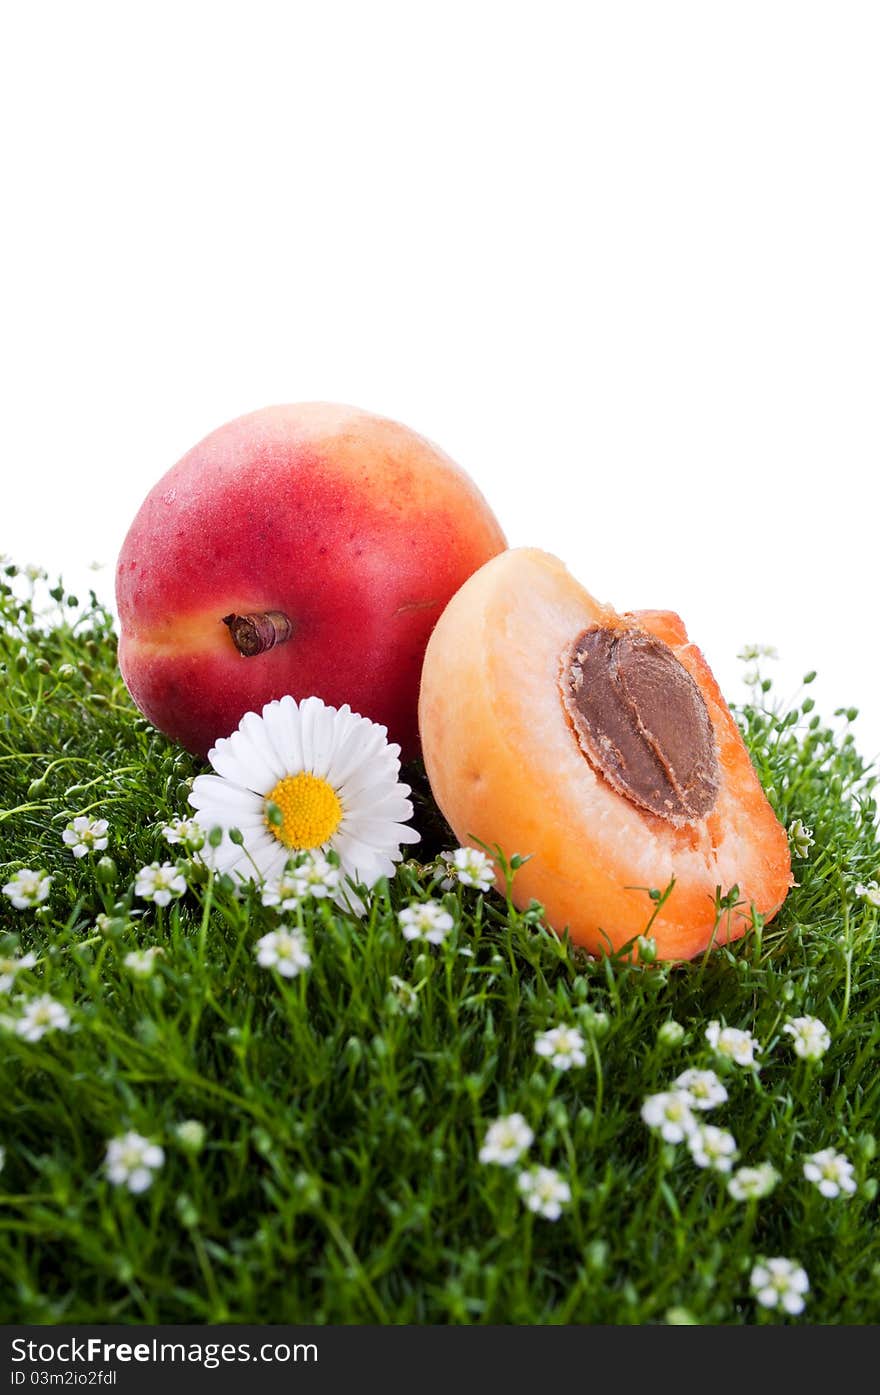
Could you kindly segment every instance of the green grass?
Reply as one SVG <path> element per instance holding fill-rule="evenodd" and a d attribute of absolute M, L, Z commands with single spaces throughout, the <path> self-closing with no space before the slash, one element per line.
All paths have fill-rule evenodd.
<path fill-rule="evenodd" d="M 164 912 L 133 898 L 134 873 L 145 863 L 170 856 L 158 828 L 181 811 L 199 763 L 165 741 L 133 708 L 117 673 L 112 619 L 100 606 L 60 603 L 37 621 L 22 578 L 7 574 L 0 603 L 0 871 L 3 883 L 22 865 L 52 873 L 51 898 L 37 911 L 0 907 L 0 954 L 34 950 L 40 962 L 17 979 L 16 994 L 51 993 L 69 1008 L 72 1027 L 28 1044 L 12 1030 L 21 1002 L 0 1000 L 0 1145 L 0 1320 L 39 1322 L 598 1323 L 791 1321 L 757 1307 L 748 1285 L 757 1255 L 787 1255 L 805 1266 L 812 1284 L 803 1321 L 865 1323 L 880 1315 L 880 1258 L 874 1154 L 880 1093 L 880 970 L 877 911 L 854 891 L 879 870 L 871 776 L 860 757 L 845 713 L 826 726 L 804 702 L 783 714 L 764 679 L 737 713 L 759 775 L 783 822 L 799 817 L 815 830 L 811 855 L 794 863 L 798 884 L 775 923 L 692 964 L 639 969 L 621 958 L 592 962 L 542 927 L 539 906 L 520 914 L 502 898 L 459 887 L 447 897 L 457 928 L 443 947 L 405 942 L 395 912 L 412 897 L 439 893 L 432 858 L 450 841 L 418 773 L 421 855 L 377 891 L 363 923 L 314 902 L 302 914 L 314 964 L 290 982 L 257 965 L 252 945 L 278 917 L 187 864 L 188 894 Z M 723 1075 L 731 1097 L 711 1118 L 735 1133 L 742 1163 L 773 1162 L 782 1178 L 770 1197 L 745 1205 L 729 1198 L 722 1175 L 697 1168 L 685 1148 L 661 1144 L 640 1119 L 641 1102 L 689 1065 L 719 1066 L 703 1036 L 711 1018 L 754 1032 L 763 1044 L 761 1073 L 730 1066 Z M 536 1131 L 531 1157 L 559 1170 L 571 1185 L 572 1201 L 556 1223 L 530 1214 L 518 1194 L 514 1171 L 477 1161 L 488 1123 L 518 1110 Z M 167 1157 L 150 1190 L 136 1197 L 103 1177 L 106 1141 L 130 1128 L 162 1143 Z M 802 1176 L 803 1155 L 829 1145 L 842 1149 L 856 1166 L 857 1194 L 828 1201 Z M 560 1022 L 580 1026 L 587 1043 L 587 1065 L 561 1074 L 534 1054 L 535 1034 Z M 74 859 L 60 839 L 68 820 L 85 811 L 111 820 L 110 860 Z M 833 1035 L 829 1052 L 815 1065 L 796 1058 L 782 1029 L 786 1015 L 817 1014 Z M 152 978 L 137 982 L 123 966 L 126 952 L 152 944 L 164 949 Z M 204 1123 L 207 1143 L 196 1157 L 175 1141 L 175 1126 L 191 1117 Z M 407 1013 L 390 983 L 394 975 L 416 987 L 417 1011 Z M 679 1045 L 663 1046 L 657 1030 L 672 1018 L 685 1029 Z"/>

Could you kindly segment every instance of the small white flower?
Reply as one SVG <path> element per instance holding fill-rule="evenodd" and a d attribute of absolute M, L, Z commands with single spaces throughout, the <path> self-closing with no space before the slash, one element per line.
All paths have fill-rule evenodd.
<path fill-rule="evenodd" d="M 389 986 L 392 997 L 392 1008 L 409 1016 L 416 1016 L 419 1006 L 417 989 L 407 981 L 396 975 L 390 975 Z"/>
<path fill-rule="evenodd" d="M 874 907 L 880 908 L 880 886 L 876 880 L 872 880 L 865 884 L 858 883 L 855 887 L 855 894 Z"/>
<path fill-rule="evenodd" d="M 752 662 L 762 657 L 774 659 L 778 659 L 778 652 L 775 646 L 760 644 L 746 644 L 737 656 L 741 661 L 748 662 Z"/>
<path fill-rule="evenodd" d="M 186 892 L 187 885 L 184 877 L 173 863 L 153 863 L 140 869 L 136 877 L 135 892 L 138 897 L 164 907 L 168 905 L 173 898 L 178 898 Z"/>
<path fill-rule="evenodd" d="M 442 943 L 454 927 L 453 916 L 436 900 L 429 900 L 424 902 L 411 902 L 409 906 L 398 913 L 398 921 L 404 938 L 408 940 L 423 939 L 429 943 L 437 945 Z"/>
<path fill-rule="evenodd" d="M 79 859 L 93 851 L 101 851 L 107 848 L 109 823 L 106 819 L 91 820 L 83 815 L 71 821 L 63 831 L 62 840 L 71 850 L 75 858 Z"/>
<path fill-rule="evenodd" d="M 274 908 L 279 915 L 295 910 L 300 900 L 299 888 L 300 881 L 291 868 L 287 868 L 277 876 L 266 880 L 262 887 L 261 899 L 264 906 Z"/>
<path fill-rule="evenodd" d="M 310 850 L 316 853 L 336 852 L 341 862 L 337 902 L 348 909 L 363 910 L 361 903 L 345 889 L 346 880 L 371 889 L 382 877 L 393 878 L 402 855 L 401 844 L 418 842 L 420 836 L 404 822 L 413 816 L 409 787 L 399 782 L 400 746 L 388 742 L 386 728 L 352 712 L 347 704 L 337 710 L 314 696 L 297 703 L 291 695 L 264 705 L 261 713 L 247 712 L 231 737 L 218 740 L 207 756 L 216 774 L 196 776 L 189 802 L 196 810 L 196 820 L 206 833 L 219 826 L 225 833 L 216 855 L 216 869 L 243 880 L 270 881 L 281 875 L 292 854 Z M 240 846 L 229 839 L 229 829 L 239 829 L 244 839 Z M 320 879 L 304 893 L 314 895 Z"/>
<path fill-rule="evenodd" d="M 331 862 L 324 854 L 317 850 L 309 850 L 299 855 L 293 863 L 274 881 L 265 884 L 262 900 L 265 906 L 275 905 L 282 908 L 291 909 L 301 900 L 310 897 L 320 899 L 336 896 L 340 890 L 341 878 L 340 867 Z"/>
<path fill-rule="evenodd" d="M 16 977 L 19 972 L 33 968 L 37 961 L 36 955 L 32 952 L 9 957 L 0 956 L 0 993 L 7 993 L 12 989 Z"/>
<path fill-rule="evenodd" d="M 845 1155 L 832 1148 L 827 1148 L 805 1157 L 803 1170 L 805 1178 L 814 1183 L 822 1195 L 829 1198 L 835 1198 L 844 1193 L 852 1195 L 858 1189 L 854 1174 L 854 1166 Z"/>
<path fill-rule="evenodd" d="M 204 1124 L 195 1119 L 187 1119 L 176 1126 L 174 1131 L 177 1141 L 184 1150 L 194 1155 L 200 1152 L 204 1145 L 207 1131 Z"/>
<path fill-rule="evenodd" d="M 736 1201 L 743 1201 L 762 1198 L 768 1195 L 775 1187 L 779 1179 L 779 1174 L 770 1163 L 765 1162 L 756 1166 L 745 1166 L 738 1169 L 730 1178 L 727 1185 L 728 1192 Z"/>
<path fill-rule="evenodd" d="M 717 1020 L 711 1020 L 705 1032 L 705 1038 L 718 1054 L 729 1059 L 739 1066 L 751 1067 L 756 1065 L 755 1056 L 762 1048 L 755 1037 L 746 1031 L 730 1027 L 722 1027 Z"/>
<path fill-rule="evenodd" d="M 522 1114 L 515 1113 L 496 1119 L 488 1128 L 479 1156 L 480 1162 L 497 1164 L 505 1167 L 513 1165 L 530 1146 L 534 1138 L 534 1134 Z"/>
<path fill-rule="evenodd" d="M 821 1058 L 829 1048 L 832 1038 L 826 1026 L 820 1019 L 810 1016 L 802 1016 L 788 1020 L 783 1027 L 783 1032 L 791 1035 L 793 1039 L 792 1043 L 796 1055 L 804 1059 L 815 1061 Z"/>
<path fill-rule="evenodd" d="M 795 818 L 789 826 L 788 834 L 792 852 L 797 857 L 803 858 L 807 856 L 814 843 L 813 831 L 799 818 Z"/>
<path fill-rule="evenodd" d="M 520 1173 L 517 1182 L 518 1188 L 529 1210 L 550 1220 L 557 1220 L 561 1214 L 562 1207 L 571 1200 L 570 1185 L 553 1169 L 541 1166 L 536 1166 Z"/>
<path fill-rule="evenodd" d="M 42 580 L 46 580 L 48 575 L 45 569 L 35 564 L 27 564 L 22 569 L 25 576 L 33 583 Z"/>
<path fill-rule="evenodd" d="M 16 909 L 30 909 L 45 901 L 49 895 L 52 878 L 44 872 L 23 868 L 2 888 L 3 894 L 9 898 Z"/>
<path fill-rule="evenodd" d="M 70 1017 L 67 1009 L 50 995 L 44 994 L 27 1002 L 23 1013 L 15 1025 L 16 1034 L 26 1041 L 35 1042 L 39 1040 L 47 1033 L 56 1030 L 66 1031 L 70 1025 Z"/>
<path fill-rule="evenodd" d="M 442 853 L 441 857 L 450 875 L 447 883 L 452 886 L 456 880 L 463 885 L 476 888 L 483 892 L 487 891 L 493 886 L 495 878 L 495 868 L 493 860 L 483 851 L 468 847 L 462 847 L 455 850 Z"/>
<path fill-rule="evenodd" d="M 123 962 L 125 967 L 133 977 L 143 979 L 149 978 L 153 973 L 156 966 L 157 957 L 163 954 L 162 947 L 154 946 L 145 950 L 137 951 L 132 951 L 125 955 Z"/>
<path fill-rule="evenodd" d="M 808 1276 L 803 1268 L 796 1262 L 784 1257 L 776 1257 L 759 1261 L 752 1269 L 750 1282 L 752 1291 L 760 1304 L 767 1308 L 781 1307 L 789 1314 L 796 1315 L 803 1311 L 805 1304 L 804 1296 L 809 1290 Z"/>
<path fill-rule="evenodd" d="M 710 1124 L 699 1124 L 687 1138 L 688 1147 L 695 1163 L 700 1167 L 722 1172 L 730 1172 L 737 1150 L 735 1139 L 730 1132 Z"/>
<path fill-rule="evenodd" d="M 134 1131 L 130 1131 L 110 1141 L 107 1146 L 104 1168 L 107 1178 L 115 1185 L 125 1185 L 129 1191 L 136 1194 L 144 1192 L 153 1182 L 155 1173 L 163 1165 L 165 1158 L 164 1151 L 161 1147 Z"/>
<path fill-rule="evenodd" d="M 99 933 L 104 937 L 108 937 L 124 929 L 127 923 L 125 916 L 111 915 L 102 912 L 97 914 L 95 918 L 95 926 Z"/>
<path fill-rule="evenodd" d="M 195 820 L 176 817 L 163 827 L 161 831 L 166 842 L 172 846 L 181 846 L 188 852 L 192 853 L 200 851 L 205 846 L 205 832 Z"/>
<path fill-rule="evenodd" d="M 576 1028 L 560 1025 L 537 1035 L 535 1041 L 535 1053 L 544 1058 L 548 1058 L 555 1069 L 563 1070 L 586 1065 L 586 1058 L 584 1038 L 581 1032 Z"/>
<path fill-rule="evenodd" d="M 256 942 L 255 950 L 258 963 L 263 967 L 276 969 L 283 977 L 292 978 L 311 966 L 311 959 L 303 932 L 298 927 L 282 928 L 264 935 Z"/>
<path fill-rule="evenodd" d="M 698 1127 L 692 1111 L 690 1096 L 678 1090 L 655 1093 L 645 1098 L 641 1110 L 641 1116 L 646 1125 L 653 1130 L 659 1132 L 664 1141 L 674 1144 L 681 1143 Z"/>
<path fill-rule="evenodd" d="M 692 1108 L 702 1111 L 708 1111 L 725 1102 L 729 1096 L 727 1090 L 714 1072 L 710 1070 L 687 1069 L 674 1080 L 674 1086 L 688 1096 Z"/>

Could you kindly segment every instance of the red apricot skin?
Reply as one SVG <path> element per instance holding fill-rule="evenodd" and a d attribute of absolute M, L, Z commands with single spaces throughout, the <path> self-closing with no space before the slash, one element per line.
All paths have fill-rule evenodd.
<path fill-rule="evenodd" d="M 441 450 L 401 424 L 343 405 L 312 403 L 265 408 L 224 425 L 187 453 L 150 491 L 126 536 L 117 565 L 117 600 L 120 622 L 119 664 L 132 699 L 155 726 L 193 752 L 204 755 L 216 740 L 233 732 L 243 714 L 287 693 L 299 699 L 312 694 L 382 723 L 407 756 L 418 754 L 417 697 L 422 658 L 430 632 L 449 599 L 474 570 L 507 546 L 500 526 L 472 480 Z M 282 610 L 294 625 L 291 640 L 252 658 L 238 653 L 223 616 Z"/>
<path fill-rule="evenodd" d="M 484 565 L 456 594 L 433 632 L 425 655 L 420 698 L 420 725 L 425 765 L 435 798 L 459 840 L 472 846 L 499 845 L 505 855 L 532 855 L 513 880 L 513 902 L 524 909 L 533 898 L 544 905 L 548 924 L 594 954 L 618 950 L 644 931 L 654 906 L 646 891 L 676 884 L 651 927 L 660 959 L 686 959 L 743 935 L 752 923 L 751 906 L 767 921 L 778 911 L 792 883 L 788 841 L 763 792 L 733 718 L 700 651 L 690 642 L 680 617 L 670 612 L 644 610 L 621 616 L 592 597 L 553 556 L 533 549 L 512 549 Z M 644 629 L 667 643 L 700 688 L 712 722 L 721 776 L 719 795 L 710 814 L 681 828 L 640 809 L 612 789 L 581 752 L 558 689 L 562 660 L 573 640 L 591 625 L 621 625 Z M 739 904 L 716 920 L 716 888 L 724 894 L 739 886 Z"/>

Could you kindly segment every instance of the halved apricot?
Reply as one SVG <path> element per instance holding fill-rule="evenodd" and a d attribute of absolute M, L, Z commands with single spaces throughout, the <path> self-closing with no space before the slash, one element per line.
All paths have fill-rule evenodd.
<path fill-rule="evenodd" d="M 514 900 L 521 908 L 534 898 L 543 904 L 549 925 L 594 953 L 620 948 L 641 934 L 656 903 L 647 894 L 674 884 L 651 927 L 661 959 L 691 958 L 711 945 L 737 939 L 753 924 L 752 908 L 766 921 L 778 911 L 792 883 L 788 839 L 764 794 L 739 732 L 708 666 L 675 613 L 649 610 L 620 614 L 594 599 L 549 553 L 514 548 L 489 561 L 467 580 L 445 609 L 429 640 L 422 673 L 419 720 L 426 769 L 436 801 L 461 843 L 499 845 L 505 853 L 531 855 L 514 879 Z M 719 918 L 718 901 L 736 886 L 739 895 Z"/>

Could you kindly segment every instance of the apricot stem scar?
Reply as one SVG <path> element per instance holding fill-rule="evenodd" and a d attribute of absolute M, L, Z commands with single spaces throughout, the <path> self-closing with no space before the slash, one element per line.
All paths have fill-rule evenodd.
<path fill-rule="evenodd" d="M 241 655 L 247 658 L 254 657 L 289 640 L 293 632 L 293 626 L 288 616 L 279 610 L 243 615 L 232 613 L 222 617 L 222 623 L 227 626 L 236 648 Z"/>

